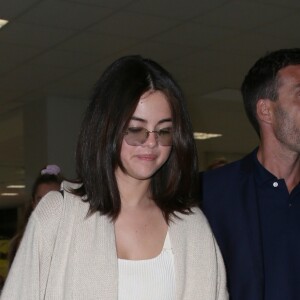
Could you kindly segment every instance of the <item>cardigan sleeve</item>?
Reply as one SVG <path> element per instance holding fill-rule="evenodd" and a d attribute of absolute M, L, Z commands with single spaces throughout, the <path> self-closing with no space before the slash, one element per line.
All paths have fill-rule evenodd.
<path fill-rule="evenodd" d="M 44 299 L 44 297 L 54 244 L 59 221 L 59 208 L 60 204 L 59 197 L 62 198 L 61 195 L 53 194 L 45 197 L 32 214 L 27 225 L 25 232 L 14 260 L 6 280 L 1 296 L 1 300 L 35 300 Z"/>
<path fill-rule="evenodd" d="M 225 270 L 221 254 L 212 232 L 205 216 L 198 208 L 193 208 L 192 214 L 185 215 L 181 214 L 179 219 L 175 219 L 171 224 L 169 228 L 172 247 L 174 255 L 174 263 L 176 275 L 177 295 L 177 300 L 228 300 L 228 295 L 226 285 L 226 277 Z"/>
<path fill-rule="evenodd" d="M 214 239 L 216 249 L 217 265 L 217 277 L 218 275 L 217 284 L 217 300 L 225 300 L 229 299 L 227 288 L 226 275 L 223 259 L 219 248 L 216 241 Z"/>

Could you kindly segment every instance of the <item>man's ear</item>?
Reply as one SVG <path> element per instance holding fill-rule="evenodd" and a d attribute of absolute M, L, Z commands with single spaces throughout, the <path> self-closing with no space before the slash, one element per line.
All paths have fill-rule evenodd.
<path fill-rule="evenodd" d="M 259 99 L 256 105 L 256 109 L 257 117 L 260 121 L 268 123 L 271 123 L 272 119 L 272 101 L 268 99 Z"/>

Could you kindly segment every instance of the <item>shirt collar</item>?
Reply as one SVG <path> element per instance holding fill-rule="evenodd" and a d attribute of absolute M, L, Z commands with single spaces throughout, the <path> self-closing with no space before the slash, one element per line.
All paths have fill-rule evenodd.
<path fill-rule="evenodd" d="M 277 180 L 276 176 L 275 176 L 266 169 L 259 161 L 257 157 L 257 153 L 258 149 L 257 150 L 253 152 L 254 171 L 255 179 L 258 185 L 262 185 L 265 183 L 275 179 L 276 180 Z"/>

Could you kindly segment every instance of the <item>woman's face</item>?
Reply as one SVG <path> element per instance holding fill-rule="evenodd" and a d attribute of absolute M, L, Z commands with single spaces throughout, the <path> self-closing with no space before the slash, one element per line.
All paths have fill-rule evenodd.
<path fill-rule="evenodd" d="M 39 202 L 48 192 L 53 191 L 59 191 L 60 187 L 60 184 L 54 182 L 51 182 L 47 183 L 42 183 L 38 186 L 35 194 L 34 197 L 32 205 L 33 205 L 33 208 L 35 208 Z"/>
<path fill-rule="evenodd" d="M 120 156 L 123 165 L 126 171 L 125 175 L 138 180 L 143 180 L 150 179 L 154 174 L 167 160 L 171 151 L 172 136 L 171 132 L 172 126 L 172 115 L 170 107 L 165 95 L 159 91 L 149 91 L 142 95 L 139 101 L 135 111 L 128 124 L 128 130 L 129 134 L 124 135 L 122 143 Z M 156 132 L 147 133 L 147 131 L 156 131 L 163 130 L 160 137 Z M 116 176 L 121 173 L 123 173 L 119 167 L 116 171 Z M 137 138 L 137 133 L 137 132 L 141 132 L 138 135 L 143 139 Z"/>

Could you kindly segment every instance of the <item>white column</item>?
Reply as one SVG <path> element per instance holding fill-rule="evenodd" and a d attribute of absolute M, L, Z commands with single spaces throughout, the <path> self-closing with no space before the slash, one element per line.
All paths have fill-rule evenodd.
<path fill-rule="evenodd" d="M 42 167 L 48 164 L 56 164 L 61 167 L 62 172 L 65 177 L 74 179 L 76 175 L 75 170 L 75 152 L 77 139 L 83 115 L 87 102 L 81 99 L 73 99 L 54 96 L 31 102 L 25 105 L 24 110 L 24 162 L 27 191 L 30 191 L 31 186 Z"/>

